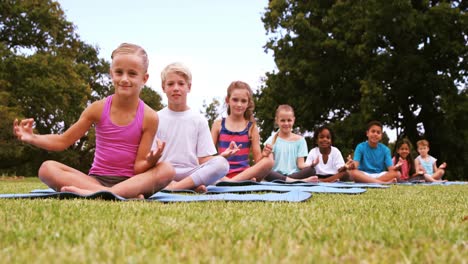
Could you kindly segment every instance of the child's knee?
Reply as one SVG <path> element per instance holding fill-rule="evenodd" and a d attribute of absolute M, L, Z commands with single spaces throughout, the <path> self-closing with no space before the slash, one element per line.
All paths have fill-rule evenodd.
<path fill-rule="evenodd" d="M 273 168 L 274 164 L 274 160 L 272 158 L 268 157 L 264 159 L 266 160 L 266 161 L 265 165 L 266 163 L 265 167 L 266 165 L 267 170 L 271 170 Z"/>
<path fill-rule="evenodd" d="M 153 169 L 161 173 L 157 173 L 155 174 L 160 174 L 160 177 L 164 177 L 164 181 L 166 181 L 171 182 L 173 179 L 175 175 L 175 170 L 171 164 L 167 162 L 161 162 L 154 168 Z"/>
<path fill-rule="evenodd" d="M 220 156 L 215 156 L 213 159 L 213 163 L 217 165 L 214 165 L 217 167 L 217 171 L 222 172 L 224 175 L 228 173 L 229 169 L 229 162 L 224 157 Z"/>
<path fill-rule="evenodd" d="M 38 176 L 42 179 L 42 178 L 46 178 L 51 175 L 51 172 L 56 168 L 58 163 L 56 161 L 48 160 L 46 161 L 44 161 L 41 165 L 38 172 Z"/>

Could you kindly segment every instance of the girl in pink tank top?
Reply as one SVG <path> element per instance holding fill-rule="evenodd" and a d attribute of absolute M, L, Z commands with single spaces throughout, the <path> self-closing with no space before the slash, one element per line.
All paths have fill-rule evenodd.
<path fill-rule="evenodd" d="M 76 193 L 80 195 L 87 195 L 100 191 L 108 191 L 125 198 L 139 198 L 148 197 L 166 186 L 171 182 L 174 175 L 174 171 L 169 163 L 158 162 L 165 145 L 159 141 L 157 150 L 151 151 L 152 142 L 157 130 L 159 120 L 156 112 L 146 105 L 139 99 L 140 91 L 148 79 L 148 58 L 144 49 L 134 44 L 123 43 L 112 53 L 111 76 L 115 91 L 113 95 L 105 99 L 94 102 L 85 109 L 77 122 L 62 134 L 37 135 L 32 132 L 34 119 L 15 120 L 13 129 L 17 138 L 22 141 L 50 151 L 59 151 L 67 148 L 85 135 L 92 125 L 96 124 L 96 146 L 95 157 L 89 176 L 64 164 L 54 161 L 45 161 L 41 166 L 38 173 L 39 178 L 50 187 L 58 191 Z"/>

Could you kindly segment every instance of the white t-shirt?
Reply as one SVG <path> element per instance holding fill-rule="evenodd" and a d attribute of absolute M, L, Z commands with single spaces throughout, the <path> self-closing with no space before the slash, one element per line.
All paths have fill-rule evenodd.
<path fill-rule="evenodd" d="M 323 162 L 323 158 L 318 147 L 313 148 L 309 153 L 306 160 L 306 164 L 312 164 L 315 159 L 319 156 L 319 163 L 315 166 L 316 174 L 319 175 L 333 175 L 337 173 L 339 168 L 345 165 L 345 163 L 341 153 L 336 147 L 332 146 L 331 151 L 329 155 L 328 160 L 326 164 Z"/>
<path fill-rule="evenodd" d="M 168 162 L 172 164 L 176 172 L 176 176 L 185 174 L 199 165 L 198 158 L 214 155 L 217 151 L 214 145 L 211 135 L 207 120 L 199 113 L 190 109 L 182 112 L 175 112 L 166 107 L 158 112 L 159 120 L 159 127 L 153 145 L 153 149 L 156 148 L 156 137 L 166 143 L 162 156 L 160 160 Z"/>

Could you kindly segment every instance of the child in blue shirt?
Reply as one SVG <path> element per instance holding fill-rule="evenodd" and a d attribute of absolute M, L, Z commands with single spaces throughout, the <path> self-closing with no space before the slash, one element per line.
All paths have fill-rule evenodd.
<path fill-rule="evenodd" d="M 266 140 L 265 145 L 272 145 L 273 148 L 274 164 L 272 171 L 265 177 L 265 180 L 270 181 L 276 180 L 293 181 L 318 182 L 318 177 L 314 175 L 316 172 L 314 168 L 316 163 L 309 164 L 305 164 L 305 158 L 308 154 L 307 145 L 305 139 L 301 136 L 292 132 L 295 120 L 294 111 L 292 107 L 288 105 L 281 105 L 276 109 L 275 122 L 279 128 L 278 132 Z"/>
<path fill-rule="evenodd" d="M 382 133 L 383 127 L 381 123 L 377 121 L 371 121 L 367 127 L 366 135 L 368 140 L 357 145 L 354 155 L 354 164 L 352 164 L 352 168 L 358 168 L 349 170 L 349 172 L 351 179 L 357 182 L 374 183 L 387 183 L 396 182 L 398 175 L 396 168 L 393 164 L 389 148 L 380 142 L 382 138 Z"/>
<path fill-rule="evenodd" d="M 423 175 L 425 181 L 430 182 L 438 182 L 443 181 L 442 176 L 444 175 L 447 164 L 444 161 L 438 168 L 436 164 L 437 159 L 428 154 L 429 150 L 429 142 L 425 139 L 417 141 L 417 150 L 420 155 L 415 159 L 416 170 L 419 175 Z"/>

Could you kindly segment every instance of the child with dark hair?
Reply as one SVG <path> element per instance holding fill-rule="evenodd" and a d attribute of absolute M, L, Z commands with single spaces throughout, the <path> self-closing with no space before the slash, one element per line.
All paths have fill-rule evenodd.
<path fill-rule="evenodd" d="M 409 180 L 415 176 L 416 176 L 416 172 L 413 158 L 411 152 L 411 142 L 405 138 L 398 141 L 395 146 L 395 152 L 393 157 L 392 162 L 395 167 L 399 172 L 398 181 L 404 182 Z"/>
<path fill-rule="evenodd" d="M 315 166 L 316 174 L 321 182 L 334 182 L 348 176 L 347 171 L 348 165 L 345 164 L 343 157 L 339 149 L 333 146 L 333 141 L 335 137 L 333 131 L 328 126 L 320 126 L 314 133 L 314 144 L 317 146 L 310 151 L 306 160 L 306 164 L 314 164 Z"/>
<path fill-rule="evenodd" d="M 393 165 L 389 148 L 381 143 L 383 126 L 379 121 L 372 121 L 367 125 L 366 135 L 368 140 L 358 144 L 354 153 L 354 166 L 351 168 L 357 168 L 348 171 L 352 180 L 357 182 L 374 183 L 388 183 L 395 182 L 399 174 L 395 167 Z"/>

